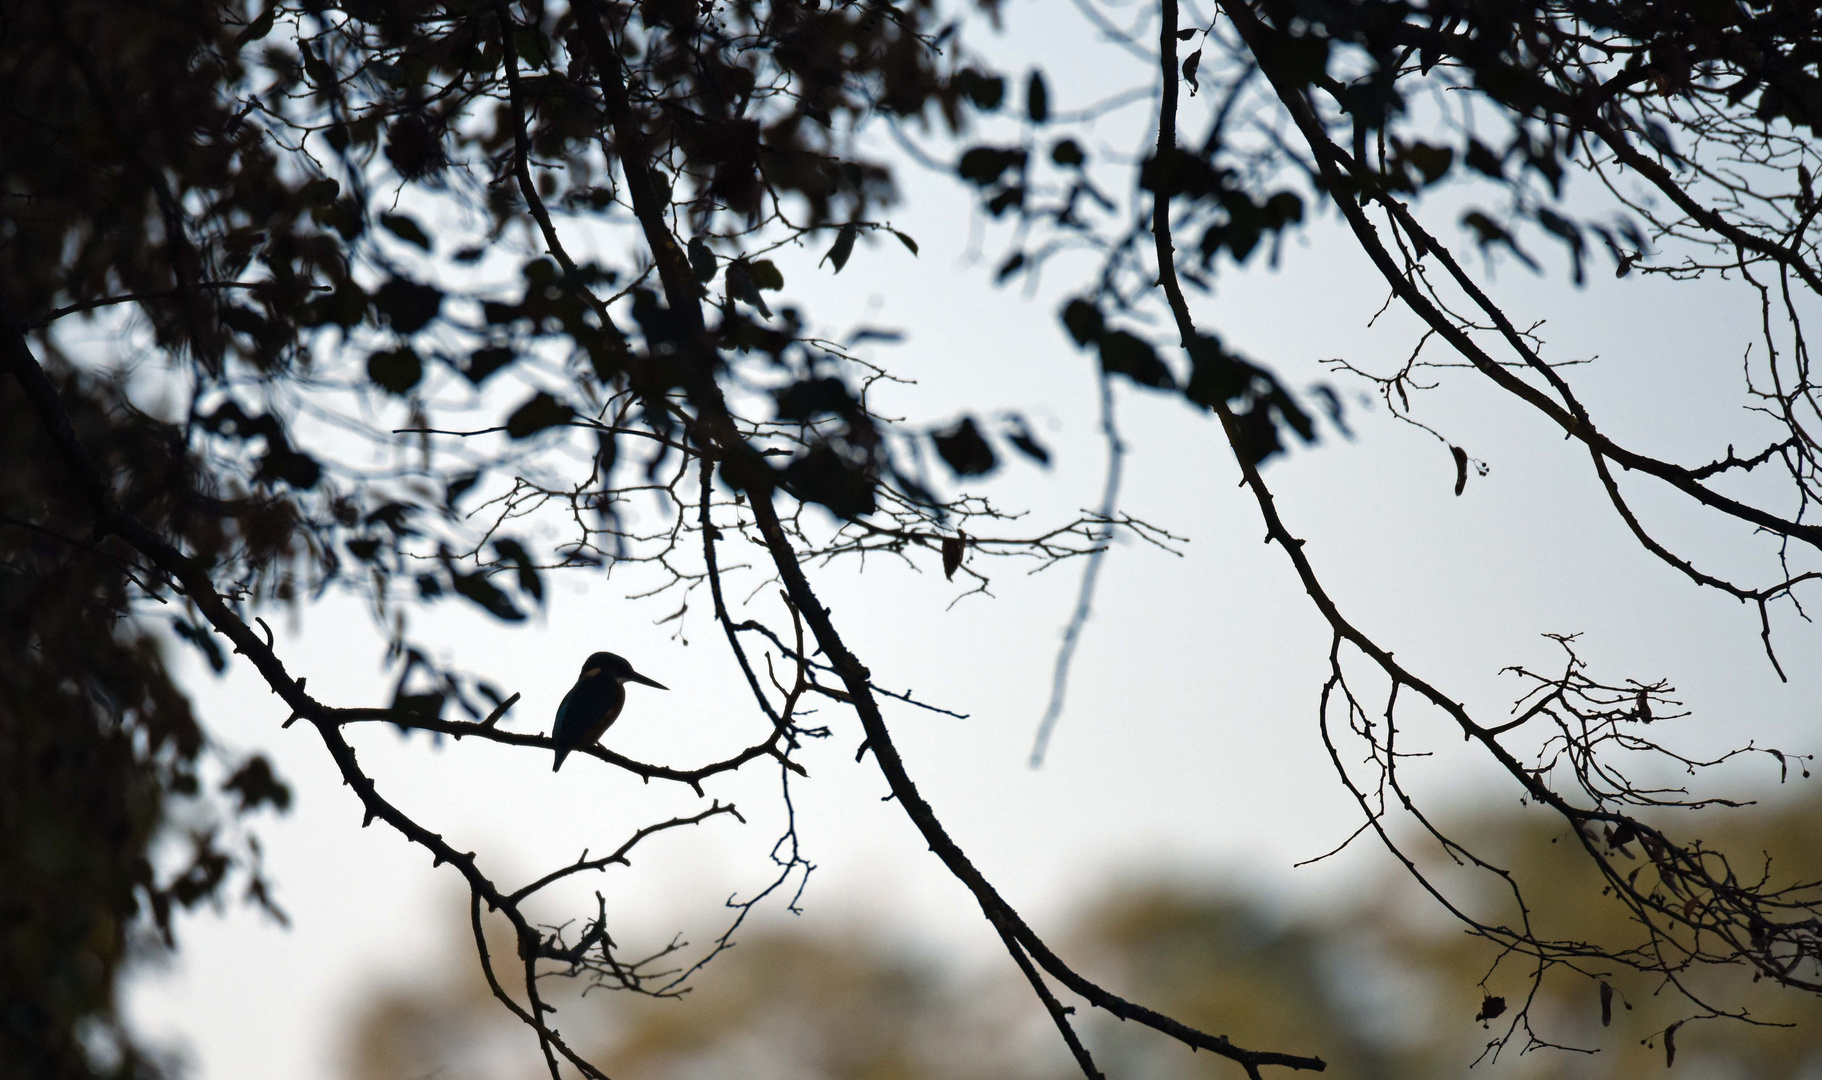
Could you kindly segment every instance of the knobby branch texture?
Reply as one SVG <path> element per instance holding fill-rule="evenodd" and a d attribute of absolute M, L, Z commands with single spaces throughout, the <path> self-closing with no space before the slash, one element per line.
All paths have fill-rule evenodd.
<path fill-rule="evenodd" d="M 1235 473 L 1332 637 L 1316 721 L 1338 778 L 1396 864 L 1532 986 L 1515 1009 L 1489 991 L 1479 1021 L 1501 1021 L 1487 1054 L 1558 1046 L 1530 1013 L 1545 978 L 1586 978 L 1609 1001 L 1617 971 L 1659 980 L 1699 1018 L 1753 1019 L 1699 977 L 1736 967 L 1800 993 L 1822 992 L 1822 885 L 1737 866 L 1672 815 L 1728 801 L 1635 778 L 1760 754 L 1784 770 L 1806 759 L 1755 745 L 1703 760 L 1677 752 L 1651 725 L 1684 717 L 1671 683 L 1593 674 L 1566 633 L 1557 668 L 1511 667 L 1524 689 L 1510 712 L 1490 717 L 1396 658 L 1392 636 L 1349 618 L 1265 478 L 1272 460 L 1350 427 L 1344 394 L 1363 390 L 1450 451 L 1458 493 L 1485 467 L 1421 407 L 1440 378 L 1476 379 L 1534 413 L 1540 436 L 1574 440 L 1640 551 L 1755 611 L 1769 671 L 1785 676 L 1780 637 L 1822 577 L 1817 405 L 1801 318 L 1822 294 L 1816 239 L 1821 16 L 1805 4 L 1464 0 L 1298 0 L 1121 6 L 1078 0 L 1083 45 L 1012 82 L 993 62 L 995 34 L 1022 14 L 1015 4 L 926 0 L 340 0 L 334 3 L 38 0 L 8 7 L 0 37 L 0 351 L 8 478 L 0 488 L 7 733 L 107 767 L 114 788 L 145 793 L 84 826 L 123 838 L 82 878 L 4 875 L 57 949 L 111 927 L 102 980 L 77 997 L 54 998 L 53 961 L 12 973 L 48 1020 L 6 1046 L 44 1076 L 91 1075 L 78 1029 L 111 1013 L 112 973 L 130 957 L 124 928 L 148 903 L 160 929 L 244 871 L 250 897 L 277 913 L 243 817 L 290 794 L 262 757 L 231 763 L 216 831 L 196 833 L 192 862 L 161 882 L 145 857 L 179 800 L 210 800 L 197 775 L 212 744 L 158 655 L 157 624 L 223 667 L 249 663 L 276 697 L 279 721 L 310 726 L 364 813 L 463 878 L 487 987 L 528 1030 L 550 1075 L 605 1076 L 555 1024 L 551 979 L 664 998 L 683 994 L 764 902 L 795 910 L 814 866 L 800 846 L 791 791 L 810 777 L 797 752 L 851 716 L 896 805 L 990 923 L 1085 1077 L 1101 1079 L 1070 998 L 1261 1075 L 1326 1068 L 1320 1056 L 1207 1032 L 1113 993 L 1058 954 L 970 860 L 906 769 L 887 708 L 961 715 L 872 672 L 820 596 L 836 573 L 874 558 L 936 570 L 980 603 L 997 565 L 1039 570 L 1078 560 L 1084 570 L 1033 761 L 1057 735 L 1071 658 L 1085 641 L 1100 567 L 1116 538 L 1176 551 L 1183 538 L 1121 510 L 1126 445 L 1114 419 L 1117 394 L 1170 397 L 1219 424 Z M 468 604 L 511 632 L 565 575 L 637 574 L 634 597 L 683 631 L 701 594 L 753 701 L 750 735 L 704 764 L 638 760 L 593 742 L 573 749 L 587 764 L 707 799 L 514 887 L 383 792 L 347 737 L 364 722 L 550 754 L 553 736 L 507 728 L 518 694 L 439 656 L 413 623 L 438 604 Z M 974 400 L 931 420 L 892 418 L 891 331 L 826 337 L 783 275 L 794 251 L 822 251 L 816 273 L 920 245 L 889 218 L 915 169 L 942 173 L 1006 245 L 999 283 L 1067 267 L 1064 338 L 1090 354 L 1110 468 L 1095 509 L 1038 522 L 970 490 L 989 473 L 1051 462 L 1026 417 Z M 1752 301 L 1744 395 L 1770 438 L 1691 465 L 1627 442 L 1589 407 L 1533 322 L 1501 306 L 1471 256 L 1538 268 L 1544 243 L 1579 284 L 1596 265 L 1671 282 L 1738 281 Z M 1205 299 L 1219 275 L 1252 272 L 1317 215 L 1333 215 L 1421 335 L 1391 372 L 1339 358 L 1308 387 L 1225 345 L 1207 326 Z M 709 790 L 719 777 L 776 768 L 783 821 L 767 882 L 737 901 L 708 948 L 622 949 L 609 895 L 561 926 L 537 922 L 531 905 L 681 829 L 747 819 Z M 1571 835 L 1636 933 L 1626 940 L 1561 940 L 1535 921 L 1521 876 L 1451 836 L 1404 781 L 1414 715 L 1439 715 Z M 290 673 L 260 612 L 310 603 L 333 589 L 366 601 L 396 684 L 391 701 L 349 707 Z M 1759 578 L 1734 579 L 1660 537 L 1633 508 L 1649 482 L 1701 517 L 1770 541 Z M 1451 885 L 1438 860 L 1498 887 L 1492 907 Z M 1129 86 L 1085 105 L 1079 89 L 1125 63 Z M 511 924 L 516 957 L 489 951 L 487 915 Z M 83 800 L 76 770 L 40 772 L 66 802 Z M 1433 218 L 1456 211 L 1472 252 L 1450 246 Z M 1133 139 L 1129 154 L 1090 152 L 1090 131 Z"/>

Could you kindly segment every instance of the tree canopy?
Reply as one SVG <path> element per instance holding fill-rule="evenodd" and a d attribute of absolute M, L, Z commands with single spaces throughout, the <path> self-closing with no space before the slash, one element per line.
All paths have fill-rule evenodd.
<path fill-rule="evenodd" d="M 277 913 L 243 815 L 291 796 L 264 758 L 229 761 L 220 792 L 197 780 L 212 743 L 162 656 L 163 627 L 220 666 L 251 664 L 283 705 L 275 720 L 312 727 L 361 811 L 466 883 L 482 973 L 553 1075 L 605 1076 L 546 1010 L 552 979 L 657 996 L 678 993 L 732 938 L 690 958 L 624 955 L 607 931 L 608 901 L 559 930 L 528 915 L 527 902 L 665 832 L 739 812 L 713 794 L 716 776 L 775 768 L 783 799 L 809 776 L 793 754 L 850 718 L 901 810 L 991 924 L 1086 1077 L 1101 1076 L 1071 1001 L 1232 1062 L 1250 1076 L 1324 1068 L 1311 1049 L 1192 1023 L 1114 993 L 1051 946 L 970 860 L 909 775 L 883 705 L 940 708 L 874 675 L 823 597 L 828 576 L 873 557 L 905 560 L 983 590 L 995 557 L 1081 565 L 1080 593 L 1034 758 L 1041 759 L 1107 544 L 1118 535 L 1169 544 L 1169 532 L 1123 512 L 1115 391 L 1177 398 L 1219 430 L 1258 520 L 1333 636 L 1317 723 L 1362 822 L 1455 918 L 1531 977 L 1657 977 L 1698 1017 L 1747 1017 L 1698 975 L 1732 967 L 1798 994 L 1822 991 L 1821 887 L 1706 844 L 1679 811 L 1725 800 L 1649 780 L 1657 766 L 1699 770 L 1651 725 L 1679 716 L 1671 684 L 1594 671 L 1565 635 L 1558 667 L 1515 669 L 1527 688 L 1511 713 L 1470 704 L 1351 618 L 1275 497 L 1269 467 L 1294 448 L 1349 431 L 1348 395 L 1363 386 L 1448 449 L 1459 495 L 1482 464 L 1421 414 L 1421 391 L 1439 377 L 1480 379 L 1530 412 L 1540 435 L 1575 443 L 1643 553 L 1756 612 L 1769 669 L 1779 677 L 1818 578 L 1818 414 L 1802 319 L 1822 291 L 1814 137 L 1822 117 L 1822 18 L 1812 5 L 1777 2 L 1282 0 L 1079 8 L 1131 61 L 1130 92 L 1084 103 L 1066 56 L 1015 75 L 991 60 L 1001 4 L 824 0 L 469 0 L 319 3 L 74 0 L 10 5 L 0 18 L 0 438 L 0 600 L 8 650 L 0 671 L 0 907 L 7 913 L 5 1053 L 43 1077 L 153 1070 L 122 1031 L 110 1062 L 87 1033 L 113 1023 L 113 980 L 136 935 L 236 883 Z M 647 604 L 707 607 L 752 695 L 751 737 L 708 763 L 637 760 L 597 744 L 577 760 L 709 800 L 519 887 L 389 799 L 349 743 L 349 726 L 376 722 L 543 755 L 551 738 L 503 724 L 517 696 L 422 644 L 412 621 L 440 605 L 473 605 L 504 625 L 524 624 L 561 577 L 630 565 L 661 576 Z M 999 282 L 1072 274 L 1061 318 L 1104 402 L 1108 476 L 1102 505 L 1074 519 L 1028 522 L 971 487 L 1011 459 L 1050 460 L 1033 424 L 987 400 L 958 401 L 947 415 L 894 419 L 878 402 L 896 376 L 863 333 L 830 340 L 810 281 L 784 279 L 782 251 L 813 246 L 832 275 L 879 244 L 919 248 L 891 219 L 909 169 L 949 174 L 1003 230 Z M 1756 299 L 1740 393 L 1768 436 L 1688 463 L 1626 441 L 1485 282 L 1498 262 L 1556 274 L 1740 280 Z M 1338 219 L 1420 333 L 1402 369 L 1336 364 L 1331 382 L 1301 388 L 1221 339 L 1198 313 L 1218 279 L 1259 272 L 1318 214 Z M 1534 923 L 1521 863 L 1438 824 L 1400 780 L 1412 715 L 1439 715 L 1569 836 L 1623 927 L 1581 937 Z M 386 635 L 392 699 L 357 703 L 290 673 L 263 615 L 334 589 L 358 590 Z M 1755 559 L 1713 567 L 1655 531 L 1639 499 L 1670 499 L 1736 535 Z M 1520 1050 L 1556 1044 L 1524 997 L 1487 995 L 1482 1017 Z M 1086 131 L 1135 103 L 1149 110 L 1139 145 L 1108 153 Z M 1411 838 L 1503 890 L 1491 905 L 1462 900 Z M 805 865 L 788 832 L 774 849 L 777 882 L 735 912 L 800 888 Z M 181 817 L 193 855 L 173 876 L 155 870 L 149 847 Z M 488 949 L 485 912 L 511 923 L 512 953 Z M 764 554 L 759 567 L 728 562 L 735 538 Z M 1738 751 L 1804 767 L 1744 738 Z"/>

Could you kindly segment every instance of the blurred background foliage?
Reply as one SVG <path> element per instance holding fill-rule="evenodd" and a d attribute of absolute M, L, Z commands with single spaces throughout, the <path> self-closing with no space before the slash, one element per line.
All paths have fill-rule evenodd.
<path fill-rule="evenodd" d="M 1337 1079 L 1396 1080 L 1473 1076 L 1625 1080 L 1674 1075 L 1789 1080 L 1822 1077 L 1822 1001 L 1787 994 L 1734 969 L 1697 970 L 1686 983 L 1694 996 L 1742 1002 L 1753 1021 L 1701 1020 L 1675 1029 L 1668 1054 L 1663 1033 L 1693 1011 L 1658 981 L 1589 964 L 1613 988 L 1605 1027 L 1599 983 L 1559 970 L 1547 975 L 1531 1014 L 1538 1034 L 1561 1048 L 1482 1054 L 1505 1027 L 1529 984 L 1529 971 L 1462 929 L 1406 878 L 1380 878 L 1353 895 L 1310 906 L 1216 887 L 1160 869 L 1122 874 L 1077 914 L 1065 945 L 1086 971 L 1116 991 L 1213 1032 L 1242 1031 L 1265 1044 L 1296 1046 L 1323 1056 Z M 556 999 L 563 1023 L 613 1076 L 829 1080 L 1065 1080 L 1076 1071 L 1016 973 L 991 963 L 978 968 L 904 944 L 863 910 L 860 916 L 771 923 L 717 961 L 717 974 L 677 1000 L 595 993 Z M 432 967 L 351 999 L 347 1080 L 504 1080 L 541 1075 L 522 1027 L 501 1011 L 460 948 L 469 933 L 465 899 L 451 911 L 452 942 Z M 1566 939 L 1621 941 L 1638 936 L 1603 899 L 1593 866 L 1545 813 L 1516 805 L 1456 821 L 1454 833 L 1529 881 L 1536 926 Z M 1779 872 L 1812 881 L 1822 869 L 1822 841 L 1815 833 L 1822 791 L 1752 809 L 1707 813 L 1706 835 L 1742 867 L 1765 849 L 1779 852 Z M 1109 1075 L 1157 1080 L 1237 1078 L 1239 1067 L 1097 1014 L 1084 1020 L 1085 1039 Z M 1479 1020 L 1491 997 L 1508 1001 L 1500 1015 Z M 501 923 L 492 951 L 510 953 L 510 936 Z M 1446 881 L 1441 864 L 1425 868 Z"/>

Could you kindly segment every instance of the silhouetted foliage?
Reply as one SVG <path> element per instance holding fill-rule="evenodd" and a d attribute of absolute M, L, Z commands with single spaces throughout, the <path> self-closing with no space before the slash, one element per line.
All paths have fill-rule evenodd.
<path fill-rule="evenodd" d="M 1335 639 L 1320 722 L 1367 825 L 1402 855 L 1391 818 L 1429 822 L 1400 785 L 1393 742 L 1414 700 L 1433 708 L 1505 769 L 1524 798 L 1553 812 L 1644 941 L 1555 937 L 1531 924 L 1525 882 L 1437 828 L 1430 840 L 1513 891 L 1511 912 L 1451 911 L 1544 977 L 1630 969 L 1684 990 L 1691 1017 L 1741 1016 L 1738 1006 L 1687 991 L 1695 971 L 1731 965 L 1800 991 L 1822 991 L 1822 888 L 1749 875 L 1657 813 L 1714 801 L 1632 783 L 1614 759 L 1666 751 L 1645 728 L 1674 708 L 1668 684 L 1588 674 L 1568 638 L 1563 674 L 1530 672 L 1516 718 L 1481 718 L 1349 621 L 1280 511 L 1260 467 L 1346 421 L 1332 388 L 1297 389 L 1200 326 L 1187 291 L 1265 261 L 1317 211 L 1336 214 L 1425 334 L 1401 371 L 1356 371 L 1405 419 L 1432 340 L 1584 450 L 1620 518 L 1653 557 L 1758 609 L 1774 665 L 1772 611 L 1817 579 L 1818 412 L 1800 316 L 1821 291 L 1813 140 L 1822 109 L 1815 6 L 1777 2 L 1278 0 L 1222 3 L 1209 26 L 1185 26 L 1175 0 L 1122 30 L 1088 0 L 1078 6 L 1133 62 L 1137 95 L 1156 109 L 1137 160 L 1102 160 L 1086 130 L 1117 106 L 1080 103 L 1068 57 L 1021 75 L 1000 73 L 977 43 L 999 10 L 915 0 L 463 0 L 323 3 L 71 0 L 8 5 L 0 22 L 0 341 L 3 757 L 6 1048 L 37 1076 L 150 1070 L 130 1045 L 103 1061 L 79 1033 L 110 1022 L 112 982 L 141 922 L 220 895 L 243 865 L 253 899 L 267 902 L 251 844 L 223 845 L 239 815 L 287 800 L 269 766 L 230 761 L 220 799 L 204 793 L 198 767 L 210 745 L 160 658 L 159 624 L 219 666 L 246 662 L 319 738 L 366 814 L 461 873 L 474 902 L 513 924 L 515 957 L 478 950 L 494 996 L 533 1031 L 548 1071 L 603 1075 L 548 1021 L 538 986 L 553 976 L 665 996 L 704 964 L 619 956 L 601 910 L 560 932 L 529 922 L 521 903 L 587 861 L 514 889 L 383 797 L 343 736 L 345 725 L 373 721 L 550 752 L 550 739 L 500 727 L 511 698 L 414 641 L 409 615 L 448 602 L 515 624 L 544 605 L 550 574 L 631 562 L 661 567 L 678 612 L 702 589 L 755 698 L 753 738 L 715 763 L 681 768 L 582 746 L 601 766 L 684 788 L 756 763 L 798 782 L 806 697 L 851 711 L 894 796 L 936 855 L 974 895 L 1089 1080 L 1101 1075 L 1058 993 L 1243 1067 L 1322 1068 L 1305 1049 L 1259 1050 L 1123 1000 L 1061 959 L 971 864 L 911 783 L 878 704 L 886 696 L 819 600 L 809 569 L 849 555 L 890 554 L 984 589 L 983 555 L 1089 560 L 1046 734 L 1102 554 L 1115 532 L 1167 544 L 1170 536 L 1121 514 L 1114 387 L 1174 397 L 1218 422 L 1242 481 Z M 1112 468 L 1100 511 L 1024 533 L 965 484 L 1009 462 L 1049 460 L 1023 420 L 972 400 L 921 423 L 887 421 L 868 401 L 889 370 L 813 334 L 774 252 L 813 246 L 832 274 L 886 246 L 919 250 L 888 218 L 906 159 L 942 163 L 1012 235 L 997 280 L 1036 274 L 1064 249 L 1101 256 L 1061 314 L 1067 334 L 1097 361 Z M 1467 246 L 1536 267 L 1549 249 L 1578 283 L 1598 260 L 1619 275 L 1739 275 L 1764 301 L 1747 393 L 1778 430 L 1763 448 L 1696 466 L 1663 460 L 1618 440 L 1421 215 L 1445 182 Z M 398 678 L 390 704 L 335 707 L 288 673 L 257 613 L 338 587 L 369 596 Z M 1641 525 L 1614 467 L 1782 545 L 1759 585 L 1700 569 Z M 154 850 L 175 801 L 195 798 L 221 819 L 173 876 L 154 869 Z M 731 534 L 756 540 L 784 596 L 726 597 L 716 544 Z M 1525 994 L 1480 1013 L 1536 1047 Z M 787 832 L 769 894 L 792 895 L 808 868 Z M 733 810 L 717 801 L 701 813 L 654 823 L 623 846 Z M 1476 461 L 1438 432 L 1461 492 Z M 527 520 L 556 522 L 563 540 L 534 543 Z M 68 334 L 78 319 L 111 329 L 106 343 Z"/>

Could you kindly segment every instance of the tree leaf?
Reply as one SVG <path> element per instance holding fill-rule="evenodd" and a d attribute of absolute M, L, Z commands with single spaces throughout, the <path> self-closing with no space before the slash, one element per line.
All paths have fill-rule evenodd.
<path fill-rule="evenodd" d="M 421 381 L 423 374 L 422 360 L 414 350 L 407 346 L 371 354 L 367 362 L 367 372 L 370 380 L 393 395 L 404 396 Z"/>
<path fill-rule="evenodd" d="M 290 787 L 277 775 L 265 755 L 253 754 L 220 786 L 223 791 L 236 794 L 239 799 L 239 812 L 245 814 L 265 804 L 281 812 L 289 808 L 292 798 Z"/>
<path fill-rule="evenodd" d="M 858 232 L 857 224 L 849 223 L 841 227 L 833 244 L 820 262 L 832 262 L 836 273 L 840 272 L 851 255 Z"/>
<path fill-rule="evenodd" d="M 706 283 L 712 280 L 716 273 L 718 264 L 716 255 L 704 236 L 696 236 L 688 242 L 688 256 L 694 276 L 701 282 Z"/>
<path fill-rule="evenodd" d="M 1160 389 L 1175 389 L 1175 380 L 1168 367 L 1162 362 L 1151 344 L 1125 330 L 1101 333 L 1098 341 L 1103 369 L 1108 373 L 1121 375 L 1140 385 Z"/>
<path fill-rule="evenodd" d="M 821 504 L 839 517 L 854 518 L 873 511 L 876 507 L 874 478 L 865 467 L 825 443 L 818 443 L 805 454 L 793 460 L 784 471 L 784 480 L 787 487 L 799 500 Z"/>
<path fill-rule="evenodd" d="M 748 264 L 751 280 L 757 289 L 767 291 L 778 291 L 784 288 L 784 279 L 780 270 L 771 260 L 762 259 L 753 261 Z"/>
<path fill-rule="evenodd" d="M 256 18 L 240 31 L 233 40 L 235 47 L 241 47 L 262 39 L 270 33 L 273 27 L 277 6 L 276 0 L 271 0 Z"/>
<path fill-rule="evenodd" d="M 505 425 L 509 436 L 514 439 L 523 439 L 552 427 L 566 425 L 576 414 L 570 406 L 559 401 L 546 392 L 540 391 L 511 414 Z"/>
<path fill-rule="evenodd" d="M 404 214 L 392 213 L 382 213 L 379 218 L 380 224 L 399 238 L 427 252 L 432 250 L 432 241 L 422 227 L 412 218 Z"/>
<path fill-rule="evenodd" d="M 941 542 L 941 554 L 943 568 L 946 580 L 953 580 L 953 575 L 962 563 L 965 550 L 965 540 L 960 536 L 944 536 Z"/>
<path fill-rule="evenodd" d="M 1468 475 L 1468 456 L 1464 450 L 1457 446 L 1451 445 L 1449 448 L 1456 467 L 1456 479 L 1454 487 L 1454 494 L 1458 497 L 1464 493 Z"/>
<path fill-rule="evenodd" d="M 454 591 L 470 600 L 494 616 L 504 621 L 522 621 L 526 617 L 499 588 L 495 586 L 482 574 L 465 574 L 452 572 L 452 586 Z"/>
<path fill-rule="evenodd" d="M 932 434 L 931 439 L 938 453 L 958 476 L 976 476 L 990 473 L 997 465 L 997 459 L 990 446 L 982 436 L 972 417 L 965 417 L 952 427 Z"/>
<path fill-rule="evenodd" d="M 421 330 L 438 315 L 444 295 L 439 288 L 395 276 L 382 285 L 373 295 L 374 307 L 398 333 L 409 335 Z"/>
<path fill-rule="evenodd" d="M 982 187 L 988 187 L 996 184 L 1008 169 L 1023 169 L 1028 153 L 1022 148 L 1006 148 L 987 146 L 976 146 L 964 151 L 957 163 L 957 172 L 960 177 Z"/>
<path fill-rule="evenodd" d="M 1012 417 L 1012 429 L 1006 436 L 1009 442 L 1022 453 L 1046 468 L 1050 465 L 1051 455 L 1047 448 L 1035 439 L 1023 417 Z"/>
<path fill-rule="evenodd" d="M 516 360 L 517 356 L 512 348 L 500 346 L 477 349 L 471 354 L 467 363 L 461 369 L 463 375 L 473 384 L 478 386 L 490 376 Z"/>
<path fill-rule="evenodd" d="M 1040 71 L 1034 70 L 1029 77 L 1027 89 L 1027 110 L 1029 119 L 1036 124 L 1047 123 L 1050 113 L 1048 87 Z"/>
<path fill-rule="evenodd" d="M 919 254 L 919 250 L 918 245 L 912 237 L 895 229 L 890 230 L 900 241 L 915 257 Z"/>
<path fill-rule="evenodd" d="M 1079 346 L 1085 346 L 1098 339 L 1104 331 L 1104 320 L 1098 308 L 1091 302 L 1080 298 L 1069 301 L 1060 314 L 1064 325 Z"/>

